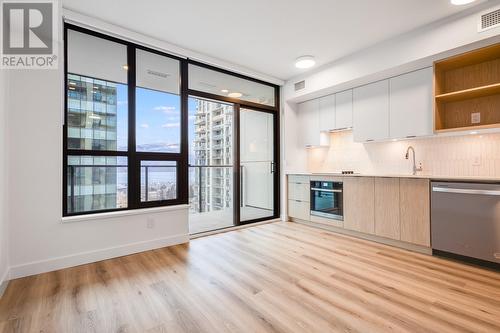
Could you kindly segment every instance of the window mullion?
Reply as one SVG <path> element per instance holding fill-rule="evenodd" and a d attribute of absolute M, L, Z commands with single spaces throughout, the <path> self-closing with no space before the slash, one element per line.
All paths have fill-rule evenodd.
<path fill-rule="evenodd" d="M 140 163 L 138 160 L 136 152 L 136 56 L 135 47 L 129 44 L 127 47 L 127 61 L 128 71 L 127 75 L 128 83 L 128 184 L 128 209 L 138 208 L 139 204 Z"/>

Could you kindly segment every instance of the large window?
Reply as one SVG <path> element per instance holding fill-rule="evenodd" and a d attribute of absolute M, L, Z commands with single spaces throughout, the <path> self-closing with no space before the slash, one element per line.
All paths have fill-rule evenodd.
<path fill-rule="evenodd" d="M 270 140 L 269 136 L 278 133 L 279 87 L 272 84 L 195 61 L 170 55 L 126 41 L 65 23 L 65 105 L 63 161 L 63 215 L 66 216 L 190 203 L 193 214 L 210 214 L 230 225 L 248 222 L 248 217 L 239 210 L 255 210 L 255 206 L 274 201 L 266 206 L 266 217 L 279 217 L 279 174 L 273 170 L 279 170 L 279 135 Z M 243 148 L 253 149 L 265 142 L 275 146 L 267 160 L 258 162 L 264 165 L 260 174 L 251 170 Z M 252 127 L 242 116 L 242 110 L 262 111 L 274 116 L 258 121 L 251 117 Z M 252 188 L 266 189 L 266 196 L 250 193 L 248 183 L 252 183 Z M 248 146 L 239 143 L 241 134 L 252 139 Z M 256 181 L 248 181 L 252 175 L 262 175 L 266 171 L 266 178 L 261 177 Z M 274 179 L 265 183 L 267 187 L 257 186 L 270 177 Z M 250 127 L 245 133 L 240 126 Z"/>
<path fill-rule="evenodd" d="M 188 201 L 178 186 L 182 182 L 187 183 L 187 173 L 179 169 L 188 164 L 182 153 L 182 122 L 180 76 L 181 63 L 177 58 L 139 48 L 134 45 L 74 27 L 66 27 L 66 48 L 67 55 L 64 165 L 65 173 L 65 186 L 64 215 L 69 215 L 174 204 Z M 185 174 L 186 180 L 181 179 Z"/>

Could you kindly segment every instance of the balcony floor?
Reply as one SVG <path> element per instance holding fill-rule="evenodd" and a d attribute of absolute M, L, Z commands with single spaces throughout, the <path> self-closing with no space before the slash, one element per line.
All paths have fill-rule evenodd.
<path fill-rule="evenodd" d="M 233 209 L 226 209 L 217 211 L 198 213 L 190 213 L 189 220 L 190 234 L 194 234 L 204 232 L 216 230 L 233 226 Z M 241 216 L 242 220 L 250 220 L 272 216 L 273 212 L 270 210 L 252 207 L 241 207 Z"/>

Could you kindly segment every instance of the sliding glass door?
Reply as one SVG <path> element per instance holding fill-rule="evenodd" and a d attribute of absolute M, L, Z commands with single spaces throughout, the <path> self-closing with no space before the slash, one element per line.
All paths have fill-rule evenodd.
<path fill-rule="evenodd" d="M 190 230 L 192 234 L 234 226 L 233 184 L 234 174 L 234 146 L 233 142 L 234 138 L 233 119 L 234 105 L 211 100 L 189 97 L 189 193 L 190 215 Z"/>
<path fill-rule="evenodd" d="M 190 233 L 195 234 L 279 217 L 279 169 L 277 164 L 279 153 L 278 121 L 279 117 L 279 88 L 267 83 L 215 68 L 208 65 L 194 62 L 190 60 L 187 68 L 188 96 L 189 177 Z"/>
<path fill-rule="evenodd" d="M 253 220 L 273 217 L 274 213 L 274 176 L 276 171 L 276 167 L 274 149 L 274 113 L 241 108 L 239 113 L 240 133 L 240 203 L 240 221 L 245 222 Z"/>
<path fill-rule="evenodd" d="M 272 218 L 276 216 L 276 184 L 275 179 L 277 175 L 275 143 L 276 115 L 272 112 L 246 108 L 241 108 L 239 104 L 227 103 L 211 99 L 190 97 L 188 105 L 189 113 L 189 198 L 190 210 L 189 221 L 191 234 L 195 234 Z"/>

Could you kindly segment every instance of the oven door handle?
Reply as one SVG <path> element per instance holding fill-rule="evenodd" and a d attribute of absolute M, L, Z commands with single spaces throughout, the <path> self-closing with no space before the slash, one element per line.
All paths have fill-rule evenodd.
<path fill-rule="evenodd" d="M 311 191 L 329 192 L 332 193 L 342 193 L 342 190 L 332 189 L 327 189 L 315 188 L 311 188 Z"/>

